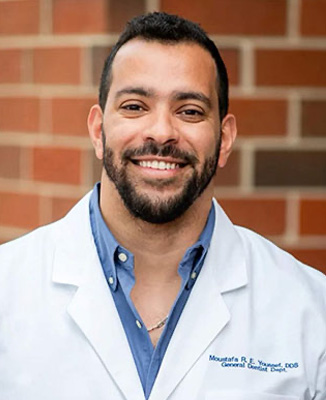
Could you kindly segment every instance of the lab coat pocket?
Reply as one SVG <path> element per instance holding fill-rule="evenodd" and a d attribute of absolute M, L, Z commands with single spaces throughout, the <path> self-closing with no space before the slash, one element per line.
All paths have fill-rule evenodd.
<path fill-rule="evenodd" d="M 234 391 L 216 391 L 208 393 L 205 397 L 205 400 L 299 400 L 299 397 L 293 396 L 275 394 L 265 393 L 254 392 Z"/>

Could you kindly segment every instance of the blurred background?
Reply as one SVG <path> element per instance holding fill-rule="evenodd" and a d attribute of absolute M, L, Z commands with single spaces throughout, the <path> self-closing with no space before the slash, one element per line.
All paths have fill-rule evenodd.
<path fill-rule="evenodd" d="M 101 165 L 95 158 L 88 136 L 86 122 L 89 109 L 97 100 L 98 83 L 104 60 L 127 20 L 138 14 L 158 10 L 175 13 L 200 23 L 219 47 L 228 69 L 231 84 L 230 109 L 237 117 L 239 131 L 236 147 L 226 168 L 218 171 L 216 179 L 216 197 L 235 223 L 246 226 L 262 234 L 303 261 L 326 272 L 326 0 L 55 0 L 0 0 L 0 242 L 5 242 L 61 217 L 99 180 Z"/>

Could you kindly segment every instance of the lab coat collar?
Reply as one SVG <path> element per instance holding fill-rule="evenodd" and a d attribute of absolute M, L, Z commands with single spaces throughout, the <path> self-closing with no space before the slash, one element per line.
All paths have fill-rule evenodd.
<path fill-rule="evenodd" d="M 219 205 L 214 199 L 214 204 L 216 215 L 216 220 L 212 240 L 201 272 L 183 311 L 180 318 L 163 359 L 162 364 L 151 393 L 150 400 L 166 400 L 186 374 L 216 337 L 227 325 L 230 319 L 230 314 L 223 298 L 223 294 L 243 287 L 247 284 L 246 259 L 243 244 L 235 228 Z"/>
<path fill-rule="evenodd" d="M 70 302 L 67 306 L 67 312 L 80 329 L 101 360 L 103 364 L 124 395 L 126 399 L 136 398 L 144 400 L 144 394 L 130 348 L 110 291 L 107 284 L 96 250 L 90 227 L 88 207 L 90 195 L 86 195 L 65 218 L 57 223 L 55 236 L 56 246 L 52 278 L 55 283 L 75 286 L 77 288 Z"/>
<path fill-rule="evenodd" d="M 210 249 L 210 257 L 206 262 L 210 264 L 215 264 L 215 272 L 218 286 L 221 293 L 223 293 L 243 287 L 248 283 L 247 266 L 247 258 L 244 245 L 243 246 L 242 240 L 237 230 L 221 207 L 214 198 L 213 201 L 216 214 L 216 219 L 214 231 Z"/>
<path fill-rule="evenodd" d="M 91 231 L 88 208 L 90 195 L 86 195 L 63 220 L 57 223 L 56 239 L 57 245 L 53 269 L 53 282 L 77 286 L 76 292 L 67 308 L 68 313 L 79 327 L 127 399 L 132 398 L 145 399 L 141 384 L 128 342 L 98 258 Z M 230 314 L 223 299 L 223 294 L 247 285 L 246 258 L 241 239 L 236 230 L 216 201 L 214 200 L 216 216 L 214 231 L 202 270 L 185 307 L 170 342 L 150 396 L 150 400 L 166 400 L 196 361 L 227 324 L 230 319 Z"/>

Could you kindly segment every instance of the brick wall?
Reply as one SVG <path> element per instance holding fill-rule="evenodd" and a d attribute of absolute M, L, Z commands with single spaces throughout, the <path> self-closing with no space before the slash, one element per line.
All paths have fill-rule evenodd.
<path fill-rule="evenodd" d="M 302 260 L 326 271 L 326 45 L 326 0 L 187 0 L 0 0 L 0 241 L 4 242 L 63 215 L 99 178 L 100 165 L 95 159 L 87 134 L 86 119 L 89 108 L 96 99 L 100 70 L 108 50 L 115 41 L 126 20 L 137 14 L 158 9 L 179 14 L 201 23 L 218 45 L 225 59 L 231 79 L 231 109 L 238 117 L 239 136 L 235 150 L 226 169 L 219 171 L 216 181 L 216 195 L 234 221 L 247 226 L 267 236 Z"/>

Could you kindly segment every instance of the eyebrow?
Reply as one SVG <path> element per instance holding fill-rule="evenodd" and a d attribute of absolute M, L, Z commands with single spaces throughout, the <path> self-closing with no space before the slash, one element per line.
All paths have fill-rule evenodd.
<path fill-rule="evenodd" d="M 154 91 L 143 87 L 127 87 L 120 90 L 116 93 L 115 98 L 117 99 L 123 95 L 128 94 L 135 94 L 140 96 L 149 97 L 153 97 L 154 95 Z"/>
<path fill-rule="evenodd" d="M 174 99 L 178 101 L 187 100 L 197 100 L 202 102 L 210 109 L 212 108 L 212 104 L 210 99 L 204 94 L 202 92 L 188 91 L 186 92 L 176 92 L 173 97 Z"/>

